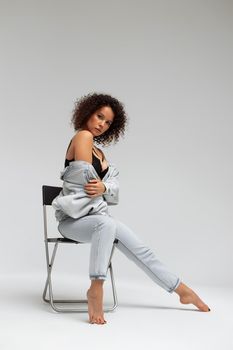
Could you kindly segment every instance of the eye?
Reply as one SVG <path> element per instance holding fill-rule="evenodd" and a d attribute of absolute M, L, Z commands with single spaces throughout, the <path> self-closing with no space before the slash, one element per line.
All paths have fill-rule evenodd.
<path fill-rule="evenodd" d="M 101 119 L 103 119 L 103 116 L 98 114 L 97 116 Z M 108 124 L 111 125 L 113 123 L 110 121 L 108 121 Z"/>

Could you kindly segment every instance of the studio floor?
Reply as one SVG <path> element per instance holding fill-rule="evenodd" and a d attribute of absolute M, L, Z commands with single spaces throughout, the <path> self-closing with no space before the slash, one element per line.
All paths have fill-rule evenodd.
<path fill-rule="evenodd" d="M 177 293 L 170 294 L 148 280 L 148 283 L 140 283 L 129 281 L 116 281 L 118 307 L 112 312 L 106 312 L 105 317 L 108 322 L 104 325 L 89 324 L 87 313 L 58 313 L 52 310 L 51 306 L 42 300 L 42 294 L 44 282 L 44 275 L 32 276 L 0 276 L 1 283 L 0 342 L 0 350 L 27 349 L 70 349 L 107 349 L 111 350 L 120 349 L 157 349 L 162 350 L 166 349 L 193 350 L 233 350 L 233 334 L 232 330 L 233 320 L 233 289 L 227 288 L 200 286 L 190 286 L 210 307 L 212 311 L 205 313 L 199 311 L 194 305 L 181 305 Z M 72 297 L 84 299 L 87 288 L 87 283 L 79 283 L 78 287 L 72 284 L 72 277 L 67 277 L 54 282 L 54 295 L 57 287 L 55 298 Z M 110 281 L 106 281 L 104 289 L 104 305 L 109 306 L 112 302 L 111 286 Z"/>

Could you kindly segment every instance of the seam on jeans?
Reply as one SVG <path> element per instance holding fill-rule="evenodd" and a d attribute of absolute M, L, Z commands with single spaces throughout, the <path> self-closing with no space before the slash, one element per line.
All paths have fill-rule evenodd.
<path fill-rule="evenodd" d="M 142 261 L 131 251 L 120 241 L 120 242 L 131 254 L 135 256 L 137 260 L 145 266 L 148 270 L 154 274 L 147 265 L 144 265 L 146 264 Z M 160 278 L 155 275 L 158 280 L 161 281 L 162 284 L 166 286 L 166 287 L 170 290 L 168 291 L 173 290 L 163 282 Z"/>
<path fill-rule="evenodd" d="M 97 262 L 97 260 L 99 257 L 99 246 L 100 238 L 99 229 L 97 232 L 97 227 L 102 223 L 98 223 L 94 225 L 94 235 L 96 231 L 97 233 L 98 231 L 99 236 L 98 234 L 97 250 L 95 261 Z"/>
<path fill-rule="evenodd" d="M 98 247 L 96 259 L 97 261 L 97 257 L 98 259 L 100 255 L 99 252 L 100 247 L 99 249 L 100 243 L 99 245 L 100 239 L 100 234 L 98 237 Z M 90 277 L 96 277 L 98 276 L 107 278 L 107 276 L 109 265 L 107 265 L 107 269 L 105 275 L 98 275 L 96 276 L 90 275 Z M 95 224 L 94 229 L 95 231 L 97 227 L 98 226 L 102 225 L 102 222 Z M 111 252 L 110 255 L 112 252 L 111 250 Z"/>

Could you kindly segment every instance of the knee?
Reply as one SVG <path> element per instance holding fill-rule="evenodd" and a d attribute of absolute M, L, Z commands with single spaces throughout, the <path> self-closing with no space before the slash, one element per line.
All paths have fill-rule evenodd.
<path fill-rule="evenodd" d="M 103 231 L 109 233 L 107 234 L 111 234 L 115 235 L 117 227 L 117 225 L 114 219 L 108 216 L 99 216 L 99 217 L 96 224 L 96 228 L 101 228 Z"/>

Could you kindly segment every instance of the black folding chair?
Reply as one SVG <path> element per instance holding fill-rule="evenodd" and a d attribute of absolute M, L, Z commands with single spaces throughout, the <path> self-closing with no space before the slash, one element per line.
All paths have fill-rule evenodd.
<path fill-rule="evenodd" d="M 53 295 L 51 274 L 58 246 L 58 244 L 62 243 L 69 244 L 83 244 L 83 242 L 78 242 L 64 237 L 50 238 L 49 239 L 48 234 L 47 209 L 46 211 L 47 206 L 51 206 L 53 199 L 59 194 L 62 189 L 61 187 L 57 187 L 44 185 L 42 187 L 43 210 L 44 232 L 44 237 L 46 257 L 47 271 L 47 277 L 43 293 L 43 301 L 50 303 L 51 307 L 57 312 L 88 312 L 87 306 L 84 308 L 80 307 L 76 308 L 71 308 L 59 307 L 55 304 L 63 303 L 80 304 L 84 303 L 87 304 L 87 299 L 82 300 L 58 299 L 54 299 Z M 112 311 L 116 308 L 118 304 L 117 300 L 116 291 L 113 273 L 112 263 L 111 261 L 115 245 L 119 240 L 115 239 L 113 247 L 109 261 L 109 265 L 108 267 L 110 271 L 113 296 L 113 306 L 108 308 L 104 308 L 104 312 Z M 52 253 L 51 260 L 49 254 L 49 243 L 54 243 L 54 247 Z M 47 291 L 49 288 L 49 299 L 46 298 Z"/>

